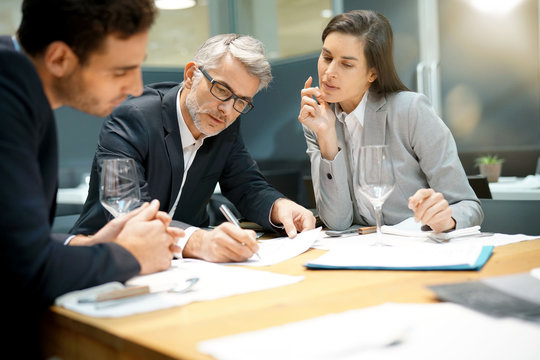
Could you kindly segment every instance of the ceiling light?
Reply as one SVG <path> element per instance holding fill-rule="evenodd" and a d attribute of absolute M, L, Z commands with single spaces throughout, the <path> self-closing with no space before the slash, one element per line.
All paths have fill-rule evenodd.
<path fill-rule="evenodd" d="M 321 17 L 325 18 L 329 18 L 333 16 L 333 11 L 330 9 L 323 9 L 321 12 Z"/>
<path fill-rule="evenodd" d="M 481 11 L 487 13 L 504 14 L 509 12 L 519 5 L 524 0 L 469 0 L 472 6 Z"/>
<path fill-rule="evenodd" d="M 194 0 L 156 0 L 155 2 L 156 6 L 160 9 L 167 10 L 174 10 L 185 9 L 190 8 L 196 5 L 196 1 Z"/>

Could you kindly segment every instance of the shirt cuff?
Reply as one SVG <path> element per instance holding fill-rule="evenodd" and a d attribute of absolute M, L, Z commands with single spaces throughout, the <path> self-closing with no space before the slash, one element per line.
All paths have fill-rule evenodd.
<path fill-rule="evenodd" d="M 277 229 L 284 230 L 284 226 L 282 225 L 276 225 L 272 222 L 271 217 L 272 211 L 274 206 L 277 201 L 285 198 L 279 197 L 281 198 L 276 199 L 272 205 L 269 214 L 269 222 L 271 226 Z"/>
<path fill-rule="evenodd" d="M 199 230 L 200 228 L 192 226 L 185 229 L 184 230 L 185 234 L 183 237 L 179 237 L 177 240 L 177 246 L 179 246 L 182 250 L 179 252 L 174 254 L 174 256 L 178 259 L 183 259 L 182 252 L 186 245 L 189 239 L 195 231 Z"/>
<path fill-rule="evenodd" d="M 66 246 L 69 245 L 70 241 L 77 235 L 73 235 L 69 236 L 64 242 L 65 247 Z"/>

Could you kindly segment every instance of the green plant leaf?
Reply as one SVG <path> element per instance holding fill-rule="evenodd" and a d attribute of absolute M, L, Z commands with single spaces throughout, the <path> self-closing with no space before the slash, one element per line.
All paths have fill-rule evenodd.
<path fill-rule="evenodd" d="M 481 164 L 492 164 L 503 163 L 504 161 L 504 159 L 500 158 L 496 155 L 485 155 L 476 158 L 475 161 L 476 166 L 480 165 Z"/>

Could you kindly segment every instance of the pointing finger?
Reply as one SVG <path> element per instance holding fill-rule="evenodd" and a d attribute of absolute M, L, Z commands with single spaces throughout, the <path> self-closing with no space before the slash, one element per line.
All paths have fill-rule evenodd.
<path fill-rule="evenodd" d="M 309 77 L 306 81 L 304 87 L 304 89 L 306 89 L 310 87 L 311 87 L 312 82 L 312 78 L 310 75 Z"/>

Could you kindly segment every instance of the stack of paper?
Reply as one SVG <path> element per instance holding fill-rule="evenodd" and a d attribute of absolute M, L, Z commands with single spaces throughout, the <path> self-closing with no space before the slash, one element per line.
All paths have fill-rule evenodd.
<path fill-rule="evenodd" d="M 421 244 L 416 246 L 399 247 L 381 246 L 361 246 L 337 248 L 329 251 L 320 257 L 307 263 L 306 267 L 312 269 L 373 269 L 414 270 L 479 270 L 489 258 L 494 246 L 487 246 L 463 244 L 447 245 L 442 246 L 437 244 Z"/>
<path fill-rule="evenodd" d="M 198 350 L 220 360 L 268 360 L 272 359 L 349 360 L 358 359 L 367 360 L 426 359 L 448 360 L 465 359 L 509 359 L 532 360 L 540 359 L 540 327 L 517 319 L 495 319 L 451 303 L 425 304 L 389 304 L 349 311 L 287 324 L 257 331 L 203 341 L 198 344 Z"/>

